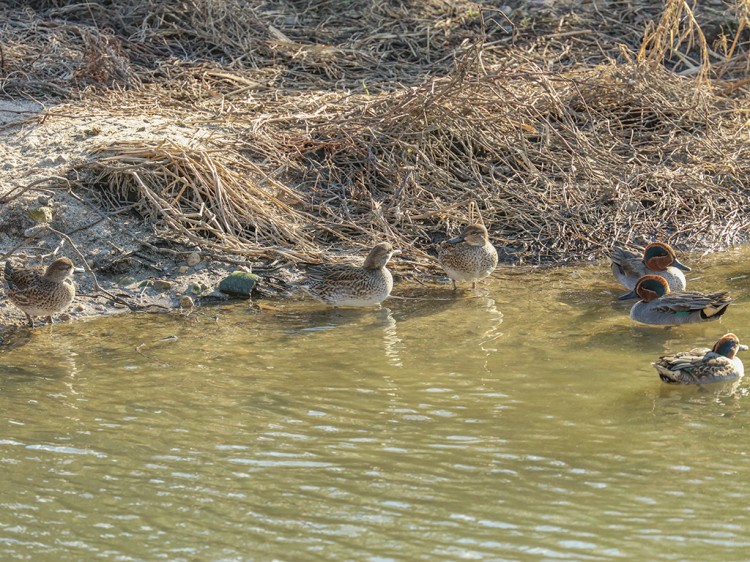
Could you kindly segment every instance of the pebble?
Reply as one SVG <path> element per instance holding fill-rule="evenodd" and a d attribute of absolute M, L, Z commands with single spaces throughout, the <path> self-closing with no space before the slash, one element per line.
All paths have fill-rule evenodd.
<path fill-rule="evenodd" d="M 179 300 L 179 304 L 181 308 L 183 308 L 188 309 L 193 307 L 194 303 L 193 299 L 189 296 L 185 295 L 186 296 L 182 296 Z"/>
<path fill-rule="evenodd" d="M 67 162 L 67 158 L 64 155 L 60 154 L 54 158 L 51 156 L 46 157 L 37 162 L 37 166 L 42 167 L 51 167 L 63 164 Z"/>
<path fill-rule="evenodd" d="M 48 223 L 52 221 L 53 215 L 53 211 L 51 207 L 45 206 L 40 206 L 42 207 L 30 208 L 28 210 L 28 214 L 31 219 L 35 222 L 40 223 Z"/>
<path fill-rule="evenodd" d="M 172 283 L 165 280 L 158 279 L 153 281 L 152 286 L 155 290 L 160 291 L 166 291 L 172 289 Z"/>
<path fill-rule="evenodd" d="M 196 266 L 201 261 L 201 257 L 199 253 L 195 252 L 193 252 L 187 255 L 186 262 L 189 267 L 191 267 Z"/>

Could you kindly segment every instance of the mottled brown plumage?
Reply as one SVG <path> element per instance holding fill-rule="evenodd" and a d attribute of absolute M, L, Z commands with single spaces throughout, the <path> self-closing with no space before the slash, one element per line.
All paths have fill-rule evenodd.
<path fill-rule="evenodd" d="M 699 384 L 734 380 L 744 375 L 744 367 L 742 362 L 735 354 L 741 350 L 747 350 L 747 346 L 741 345 L 737 336 L 731 332 L 721 337 L 712 349 L 704 348 L 696 348 L 689 351 L 663 356 L 656 362 L 652 364 L 656 369 L 661 379 L 665 382 L 679 384 Z"/>
<path fill-rule="evenodd" d="M 44 270 L 40 268 L 20 267 L 14 265 L 10 260 L 6 261 L 4 269 L 4 277 L 8 287 L 6 292 L 9 300 L 26 314 L 30 326 L 33 327 L 33 316 L 44 316 L 51 323 L 53 314 L 66 309 L 71 303 L 75 295 L 75 287 L 70 277 L 74 269 L 73 262 L 68 258 L 59 258 Z"/>
<path fill-rule="evenodd" d="M 443 242 L 438 251 L 438 259 L 441 265 L 453 283 L 454 290 L 456 286 L 456 281 L 470 281 L 475 289 L 477 281 L 485 278 L 493 272 L 498 263 L 498 256 L 496 250 L 489 240 L 487 229 L 482 224 L 473 224 L 466 227 L 458 237 Z"/>
<path fill-rule="evenodd" d="M 317 265 L 309 270 L 306 280 L 299 285 L 311 296 L 322 303 L 334 306 L 371 306 L 379 304 L 389 296 L 393 286 L 393 278 L 386 266 L 392 255 L 401 252 L 392 248 L 391 243 L 381 242 L 372 248 L 362 267 L 340 264 Z"/>

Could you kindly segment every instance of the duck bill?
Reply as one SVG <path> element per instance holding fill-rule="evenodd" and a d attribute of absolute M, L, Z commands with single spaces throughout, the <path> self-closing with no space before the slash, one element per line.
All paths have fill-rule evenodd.
<path fill-rule="evenodd" d="M 402 250 L 400 249 L 395 249 L 392 251 L 392 255 L 394 256 L 396 255 L 400 255 L 402 254 Z"/>
<path fill-rule="evenodd" d="M 636 298 L 640 298 L 639 297 L 635 292 L 634 290 L 631 291 L 618 297 L 618 300 L 627 300 Z"/>
<path fill-rule="evenodd" d="M 672 264 L 673 266 L 678 268 L 684 271 L 691 271 L 691 268 L 683 264 L 676 259 L 675 259 Z"/>
<path fill-rule="evenodd" d="M 84 273 L 85 271 L 86 270 L 82 267 L 74 267 L 73 270 L 73 272 L 78 273 Z"/>
<path fill-rule="evenodd" d="M 740 344 L 738 348 L 738 351 L 748 351 L 748 346 L 744 344 Z"/>
<path fill-rule="evenodd" d="M 457 244 L 463 241 L 464 239 L 462 235 L 460 235 L 458 236 L 453 238 L 446 241 L 447 243 L 452 244 Z"/>

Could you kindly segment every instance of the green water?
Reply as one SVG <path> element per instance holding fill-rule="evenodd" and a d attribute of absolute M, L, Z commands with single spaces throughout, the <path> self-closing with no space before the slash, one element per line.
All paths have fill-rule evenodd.
<path fill-rule="evenodd" d="M 392 299 L 380 310 L 331 310 L 310 302 L 265 302 L 260 310 L 239 302 L 190 315 L 145 315 L 100 319 L 8 334 L 0 356 L 0 560 L 344 560 L 383 562 L 391 560 L 747 560 L 750 544 L 750 403 L 748 382 L 699 388 L 666 386 L 649 364 L 663 352 L 710 344 L 730 330 L 750 344 L 750 266 L 750 249 L 690 260 L 694 289 L 731 291 L 736 300 L 720 323 L 669 329 L 633 325 L 604 264 L 531 273 L 504 268 L 492 282 L 457 296 L 442 285 L 393 292 L 409 299 Z"/>

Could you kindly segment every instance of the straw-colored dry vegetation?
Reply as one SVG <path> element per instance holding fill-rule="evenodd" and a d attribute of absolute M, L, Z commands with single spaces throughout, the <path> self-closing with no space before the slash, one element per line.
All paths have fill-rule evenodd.
<path fill-rule="evenodd" d="M 37 0 L 0 9 L 0 87 L 4 96 L 43 99 L 69 113 L 72 107 L 101 107 L 119 115 L 156 115 L 214 132 L 193 144 L 138 139 L 110 144 L 105 138 L 86 163 L 71 171 L 72 189 L 112 210 L 128 205 L 156 226 L 159 236 L 257 260 L 316 261 L 340 252 L 356 253 L 382 238 L 401 246 L 413 262 L 429 263 L 428 249 L 446 233 L 480 215 L 505 260 L 511 262 L 552 262 L 599 257 L 614 243 L 660 238 L 691 248 L 730 245 L 747 239 L 750 204 L 750 60 L 748 56 L 750 1 L 602 0 L 476 2 L 441 0 L 270 0 L 256 3 L 243 0 Z"/>

